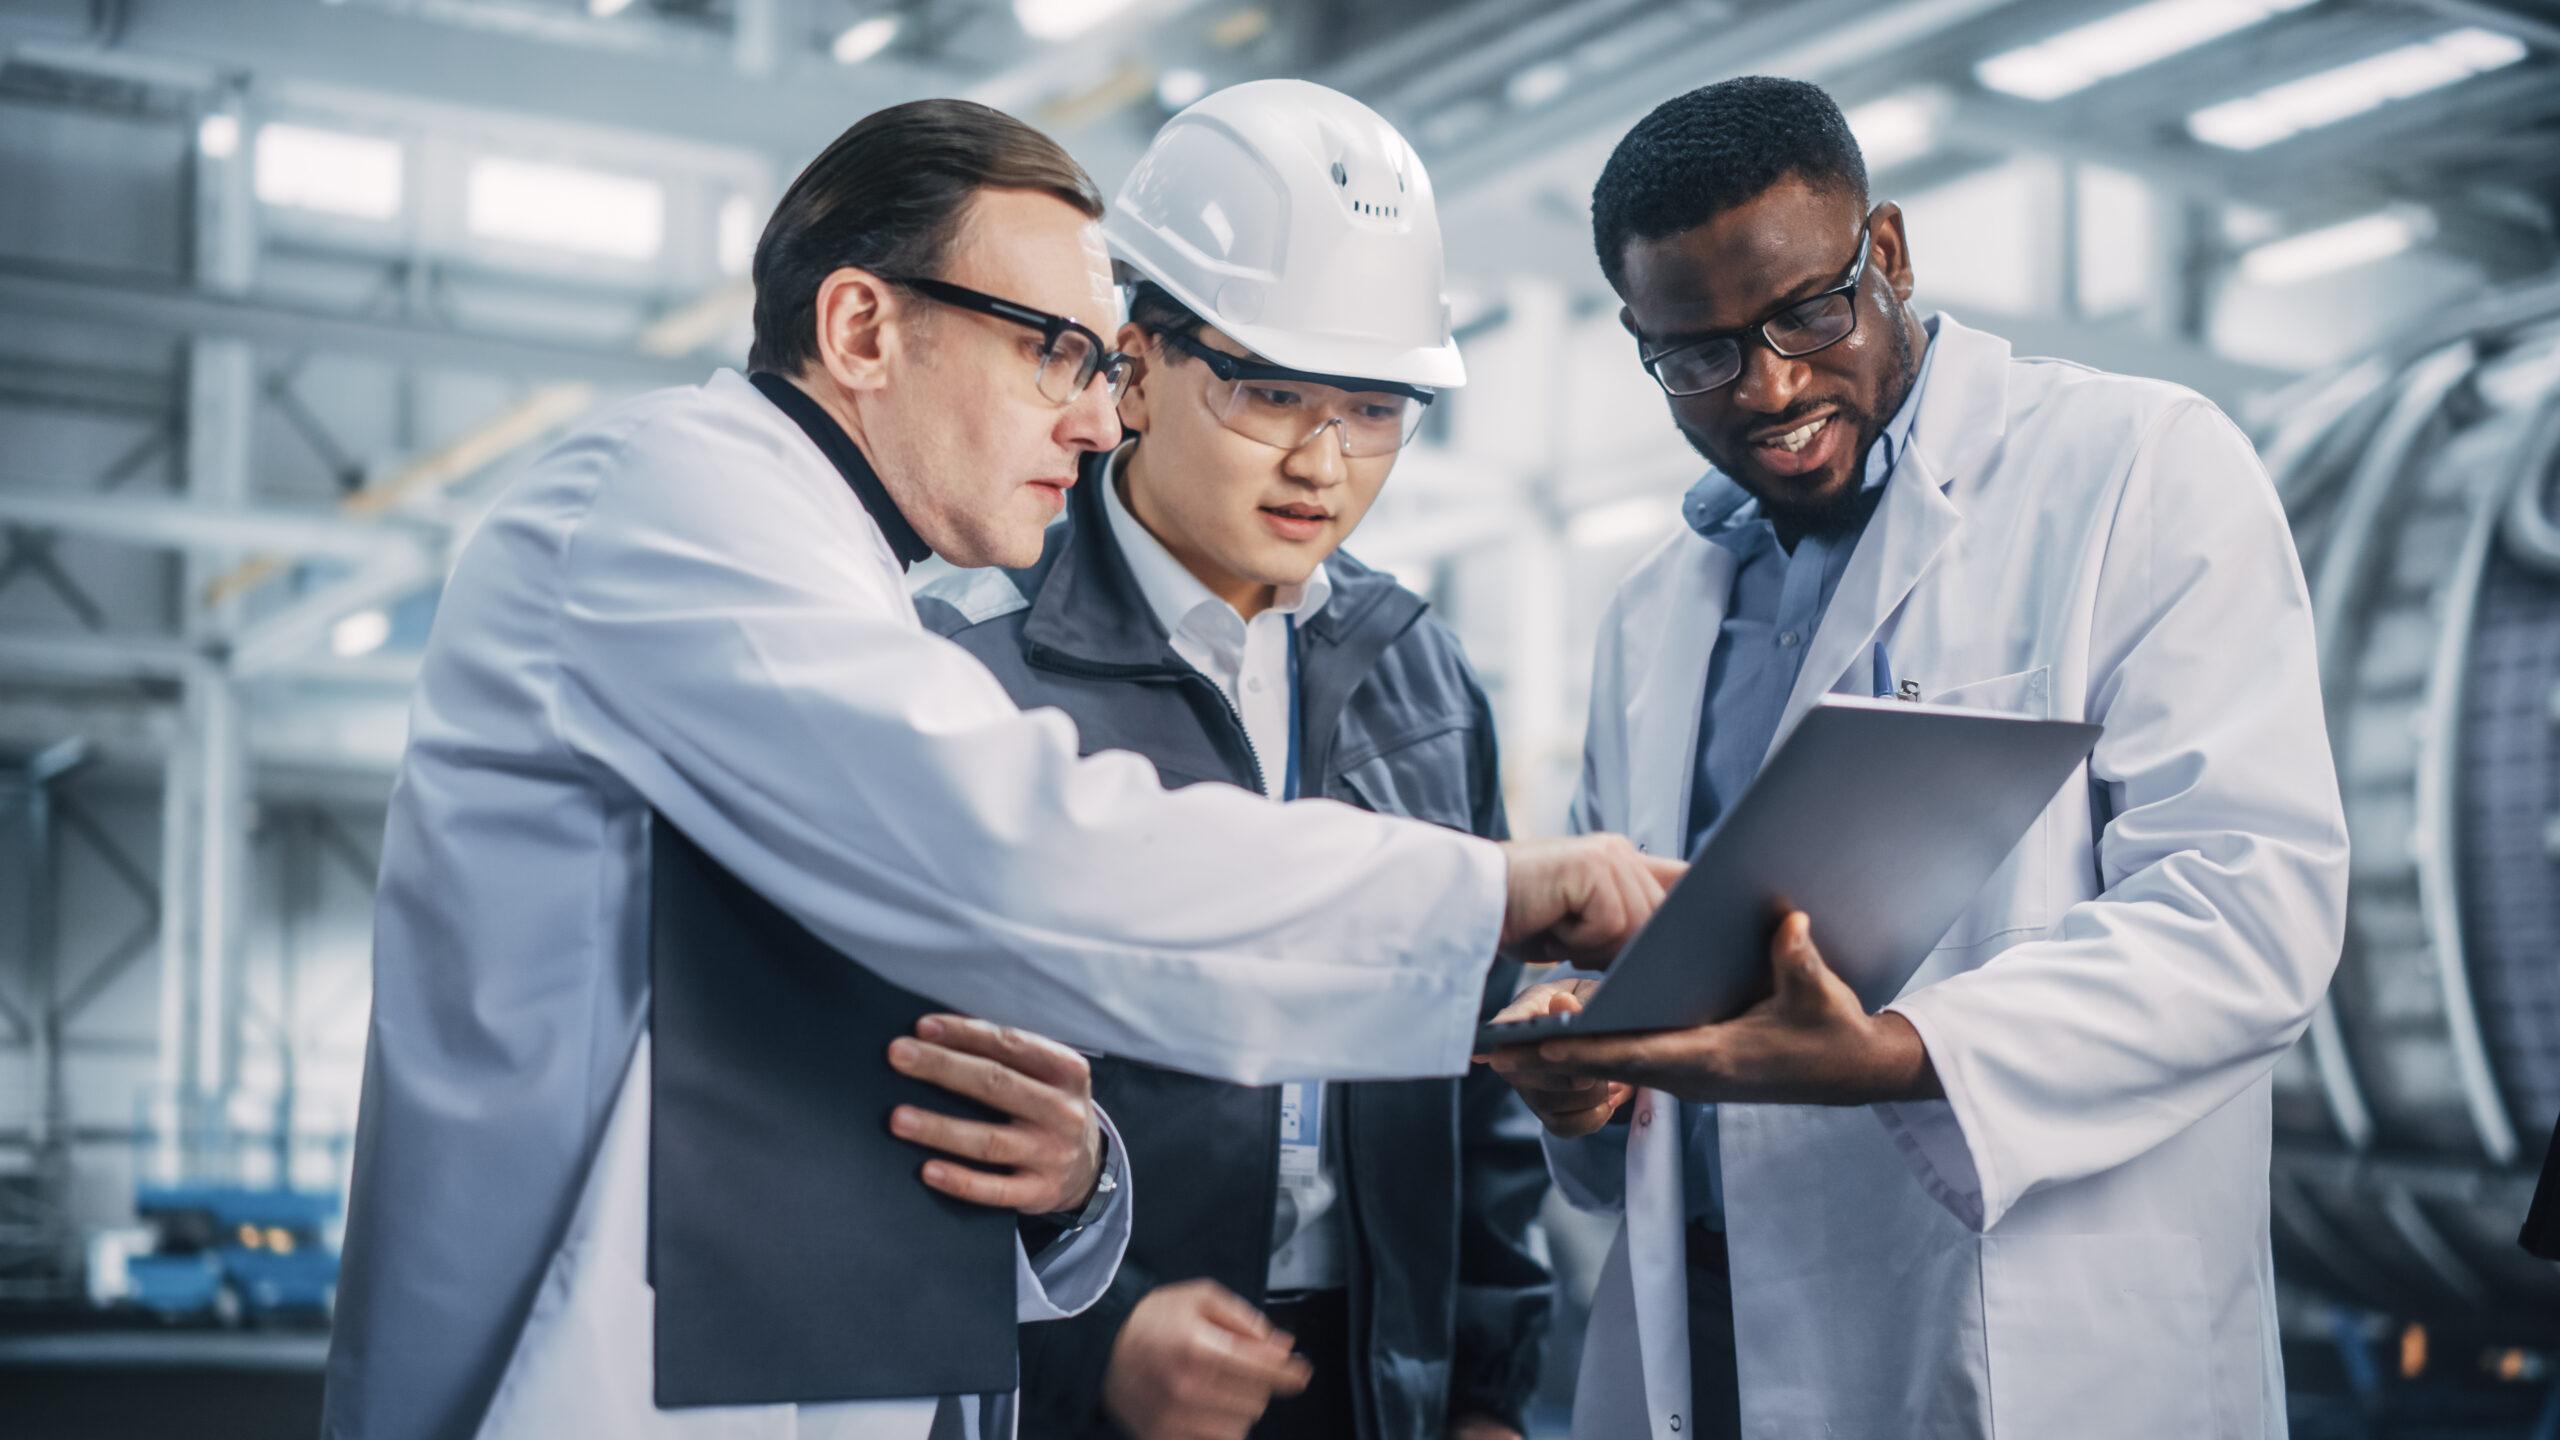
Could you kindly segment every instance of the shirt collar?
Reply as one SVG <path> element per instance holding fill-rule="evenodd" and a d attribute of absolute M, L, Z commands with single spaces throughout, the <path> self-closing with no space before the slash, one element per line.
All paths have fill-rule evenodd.
<path fill-rule="evenodd" d="M 1724 474 L 1711 468 L 1685 495 L 1682 504 L 1683 517 L 1696 533 L 1747 555 L 1767 527 L 1755 524 L 1762 519 L 1758 500 Z M 1910 438 L 1936 358 L 1937 319 L 1932 315 L 1923 326 L 1933 342 L 1925 348 L 1918 371 L 1900 406 L 1870 448 L 1860 488 L 1862 493 L 1875 491 L 1887 483 L 1910 443 Z"/>
<path fill-rule="evenodd" d="M 1133 445 L 1116 452 L 1101 479 L 1102 498 L 1112 534 L 1148 604 L 1167 635 L 1176 634 L 1203 606 L 1212 607 L 1211 620 L 1222 614 L 1242 628 L 1242 616 L 1211 591 L 1132 515 L 1117 491 Z M 1279 587 L 1271 611 L 1292 618 L 1321 611 L 1329 599 L 1333 585 L 1324 565 L 1319 565 L 1302 585 Z"/>
<path fill-rule="evenodd" d="M 902 570 L 929 556 L 932 552 L 896 506 L 877 474 L 840 424 L 796 384 L 775 372 L 760 371 L 748 376 L 759 392 L 797 424 L 843 476 L 886 539 Z"/>

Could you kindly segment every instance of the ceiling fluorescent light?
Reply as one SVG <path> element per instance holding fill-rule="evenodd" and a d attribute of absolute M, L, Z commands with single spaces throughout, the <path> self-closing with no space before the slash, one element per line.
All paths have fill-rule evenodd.
<path fill-rule="evenodd" d="M 872 16 L 852 25 L 837 35 L 830 48 L 830 55 L 836 63 L 849 66 L 861 64 L 877 56 L 896 40 L 902 28 L 902 17 L 892 14 Z"/>
<path fill-rule="evenodd" d="M 1950 102 L 1943 92 L 1926 88 L 1894 94 L 1852 108 L 1845 115 L 1870 173 L 1879 174 L 1933 151 Z"/>
<path fill-rule="evenodd" d="M 1179 112 L 1202 98 L 1209 89 L 1209 78 L 1197 68 L 1175 67 L 1164 71 L 1158 78 L 1156 92 L 1159 105 L 1168 112 Z"/>
<path fill-rule="evenodd" d="M 380 609 L 366 609 L 346 616 L 335 623 L 329 632 L 329 648 L 337 657 L 350 659 L 369 654 L 381 648 L 390 636 L 391 623 L 387 613 Z"/>
<path fill-rule="evenodd" d="M 587 11 L 594 18 L 609 18 L 619 14 L 630 7 L 632 0 L 587 0 Z"/>
<path fill-rule="evenodd" d="M 240 135 L 240 123 L 237 116 L 227 112 L 216 112 L 205 116 L 198 124 L 197 141 L 199 152 L 211 159 L 228 159 L 237 152 Z"/>
<path fill-rule="evenodd" d="M 401 146 L 391 140 L 284 123 L 270 123 L 260 127 L 255 146 L 253 190 L 263 203 L 375 221 L 389 220 L 402 209 L 403 173 Z"/>
<path fill-rule="evenodd" d="M 1537 108 L 1560 95 L 1570 86 L 1572 78 L 1571 68 L 1562 61 L 1544 61 L 1526 67 L 1510 77 L 1505 86 L 1505 97 L 1513 107 L 1523 109 Z"/>
<path fill-rule="evenodd" d="M 561 249 L 626 261 L 643 261 L 658 255 L 663 240 L 664 194 L 652 181 L 569 166 L 488 155 L 471 163 L 465 193 L 466 226 L 473 234 L 487 239 Z"/>
<path fill-rule="evenodd" d="M 2529 52 L 2525 43 L 2495 30 L 2469 28 L 2389 51 L 2194 112 L 2187 121 L 2188 131 L 2198 140 L 2227 149 L 2250 151 L 2518 62 Z"/>
<path fill-rule="evenodd" d="M 2151 0 L 2038 42 L 1990 57 L 1976 65 L 1976 79 L 1988 88 L 2027 99 L 2050 101 L 2252 26 L 2275 15 L 2303 7 L 2314 0 Z"/>
<path fill-rule="evenodd" d="M 1074 38 L 1098 26 L 1129 7 L 1133 0 L 1013 0 L 1013 9 L 1018 25 L 1028 37 L 1046 41 L 1062 41 Z"/>
<path fill-rule="evenodd" d="M 2380 260 L 2407 250 L 2433 233 L 2432 212 L 2394 209 L 2374 213 L 2262 244 L 2244 253 L 2240 263 L 2242 275 L 2253 284 L 2284 285 Z"/>

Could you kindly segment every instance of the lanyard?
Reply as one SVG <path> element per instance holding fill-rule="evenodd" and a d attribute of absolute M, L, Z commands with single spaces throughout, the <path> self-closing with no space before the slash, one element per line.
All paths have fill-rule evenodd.
<path fill-rule="evenodd" d="M 1294 616 L 1286 617 L 1287 633 L 1287 677 L 1289 706 L 1286 737 L 1288 745 L 1281 799 L 1285 802 L 1299 798 L 1301 783 L 1300 759 L 1303 748 L 1297 629 Z"/>

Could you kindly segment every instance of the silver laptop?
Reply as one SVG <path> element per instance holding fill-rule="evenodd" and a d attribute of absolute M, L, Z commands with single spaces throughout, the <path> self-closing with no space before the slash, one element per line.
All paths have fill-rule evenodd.
<path fill-rule="evenodd" d="M 1691 866 L 1650 920 L 1619 954 L 1581 1012 L 1484 1026 L 1476 1039 L 1480 1052 L 1566 1033 L 1608 1033 L 1685 1028 L 1732 1018 L 1769 992 L 1768 946 L 1778 920 L 1791 908 L 1809 913 L 1816 948 L 1871 1012 L 1893 1000 L 2097 742 L 2099 725 L 1853 697 L 1829 697 L 1808 713 L 1691 857 Z"/>

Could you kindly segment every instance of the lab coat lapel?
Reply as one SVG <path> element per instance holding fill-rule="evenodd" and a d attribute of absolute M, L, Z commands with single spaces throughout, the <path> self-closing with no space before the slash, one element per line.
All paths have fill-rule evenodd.
<path fill-rule="evenodd" d="M 1694 780 L 1696 743 L 1709 664 L 1730 594 L 1736 558 L 1722 546 L 1686 534 L 1677 542 L 1691 553 L 1672 572 L 1653 625 L 1641 627 L 1636 638 L 1649 652 L 1629 656 L 1627 697 L 1629 768 L 1628 836 L 1652 853 L 1684 858 L 1690 787 Z"/>
<path fill-rule="evenodd" d="M 1931 369 L 1907 443 L 1813 640 L 1772 742 L 1771 754 L 1803 716 L 1848 673 L 1858 677 L 1857 693 L 1867 693 L 1869 647 L 1929 571 L 1962 524 L 1961 508 L 1948 492 L 1955 480 L 1977 467 L 2005 434 L 2009 345 L 1996 337 L 1967 329 L 1941 314 L 1932 346 Z M 1897 673 L 1907 673 L 1903 656 L 1896 653 Z"/>

